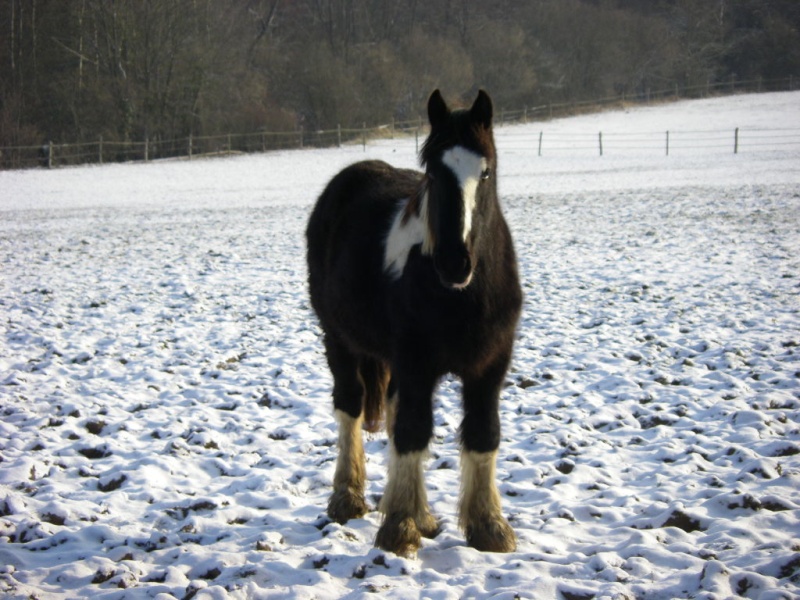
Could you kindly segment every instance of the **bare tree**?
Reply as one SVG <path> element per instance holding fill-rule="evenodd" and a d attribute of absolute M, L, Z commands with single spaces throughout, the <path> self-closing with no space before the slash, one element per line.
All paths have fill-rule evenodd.
<path fill-rule="evenodd" d="M 194 134 L 298 127 L 327 128 L 415 118 L 433 87 L 441 87 L 451 97 L 488 86 L 499 105 L 511 108 L 532 103 L 596 98 L 613 94 L 644 94 L 650 87 L 695 86 L 736 77 L 786 77 L 800 72 L 800 8 L 795 0 L 501 0 L 143 0 L 0 0 L 0 145 L 19 140 L 66 139 L 164 140 Z"/>

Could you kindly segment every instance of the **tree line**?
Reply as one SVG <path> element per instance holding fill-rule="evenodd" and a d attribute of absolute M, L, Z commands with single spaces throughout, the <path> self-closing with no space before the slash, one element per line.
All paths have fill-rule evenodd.
<path fill-rule="evenodd" d="M 161 140 L 229 132 L 312 130 L 417 119 L 431 90 L 439 86 L 448 97 L 471 96 L 479 86 L 490 90 L 498 107 L 514 108 L 619 95 L 633 96 L 677 86 L 688 88 L 732 80 L 775 79 L 800 75 L 800 2 L 791 0 L 104 0 L 0 0 L 0 146 L 35 145 L 47 140 L 80 142 L 99 138 L 111 141 Z"/>

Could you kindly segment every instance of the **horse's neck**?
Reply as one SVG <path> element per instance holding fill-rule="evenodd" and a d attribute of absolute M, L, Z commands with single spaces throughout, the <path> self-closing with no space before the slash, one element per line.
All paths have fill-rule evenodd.
<path fill-rule="evenodd" d="M 433 253 L 433 236 L 429 229 L 428 206 L 428 201 L 427 176 L 425 176 L 414 194 L 407 200 L 402 219 L 403 224 L 407 225 L 411 220 L 415 219 L 419 221 L 423 233 L 422 248 L 422 254 L 429 255 Z"/>
<path fill-rule="evenodd" d="M 499 251 L 510 241 L 507 233 L 509 229 L 501 209 L 496 193 L 492 193 L 490 197 L 486 199 L 488 204 L 480 221 L 480 241 L 475 250 L 479 261 L 491 264 L 504 261 L 504 252 Z"/>

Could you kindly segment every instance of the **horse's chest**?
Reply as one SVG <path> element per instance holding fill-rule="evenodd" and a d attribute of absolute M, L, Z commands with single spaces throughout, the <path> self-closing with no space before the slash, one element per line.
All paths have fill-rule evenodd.
<path fill-rule="evenodd" d="M 477 365 L 489 363 L 498 354 L 510 354 L 521 303 L 521 294 L 514 269 L 503 271 L 502 266 L 494 267 L 498 276 L 491 281 L 478 277 L 466 290 L 447 290 L 442 287 L 429 258 L 412 253 L 402 278 L 390 285 L 388 296 L 393 345 L 398 343 L 400 351 L 412 351 L 439 364 L 440 370 L 459 373 L 471 370 Z"/>
<path fill-rule="evenodd" d="M 407 305 L 397 313 L 394 329 L 400 342 L 411 341 L 428 354 L 441 356 L 443 360 L 459 362 L 469 362 L 479 355 L 483 355 L 489 347 L 495 347 L 499 339 L 509 339 L 509 330 L 513 330 L 515 321 L 514 315 L 491 309 L 493 304 L 477 300 L 458 297 L 462 294 L 458 292 L 442 297 L 430 296 L 420 298 L 412 305 Z"/>

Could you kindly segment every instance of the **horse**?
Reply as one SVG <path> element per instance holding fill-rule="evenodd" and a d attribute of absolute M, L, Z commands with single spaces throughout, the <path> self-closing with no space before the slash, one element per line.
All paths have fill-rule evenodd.
<path fill-rule="evenodd" d="M 429 507 L 424 481 L 424 462 L 433 432 L 433 393 L 440 379 L 450 373 L 462 379 L 463 419 L 460 426 L 461 480 L 458 515 L 468 545 L 481 551 L 510 552 L 516 549 L 516 535 L 503 515 L 495 473 L 500 436 L 499 397 L 510 362 L 522 301 L 514 244 L 497 197 L 497 158 L 492 129 L 493 107 L 489 94 L 480 89 L 470 109 L 451 109 L 436 89 L 426 104 L 431 130 L 419 154 L 424 172 L 395 168 L 382 161 L 363 161 L 348 166 L 330 180 L 311 211 L 306 232 L 310 300 L 322 330 L 325 353 L 333 379 L 333 407 L 338 426 L 338 454 L 327 515 L 340 525 L 366 514 L 363 430 L 376 431 L 384 410 L 389 444 L 388 479 L 378 509 L 384 514 L 374 545 L 402 556 L 415 556 L 423 538 L 435 538 L 440 528 Z"/>

